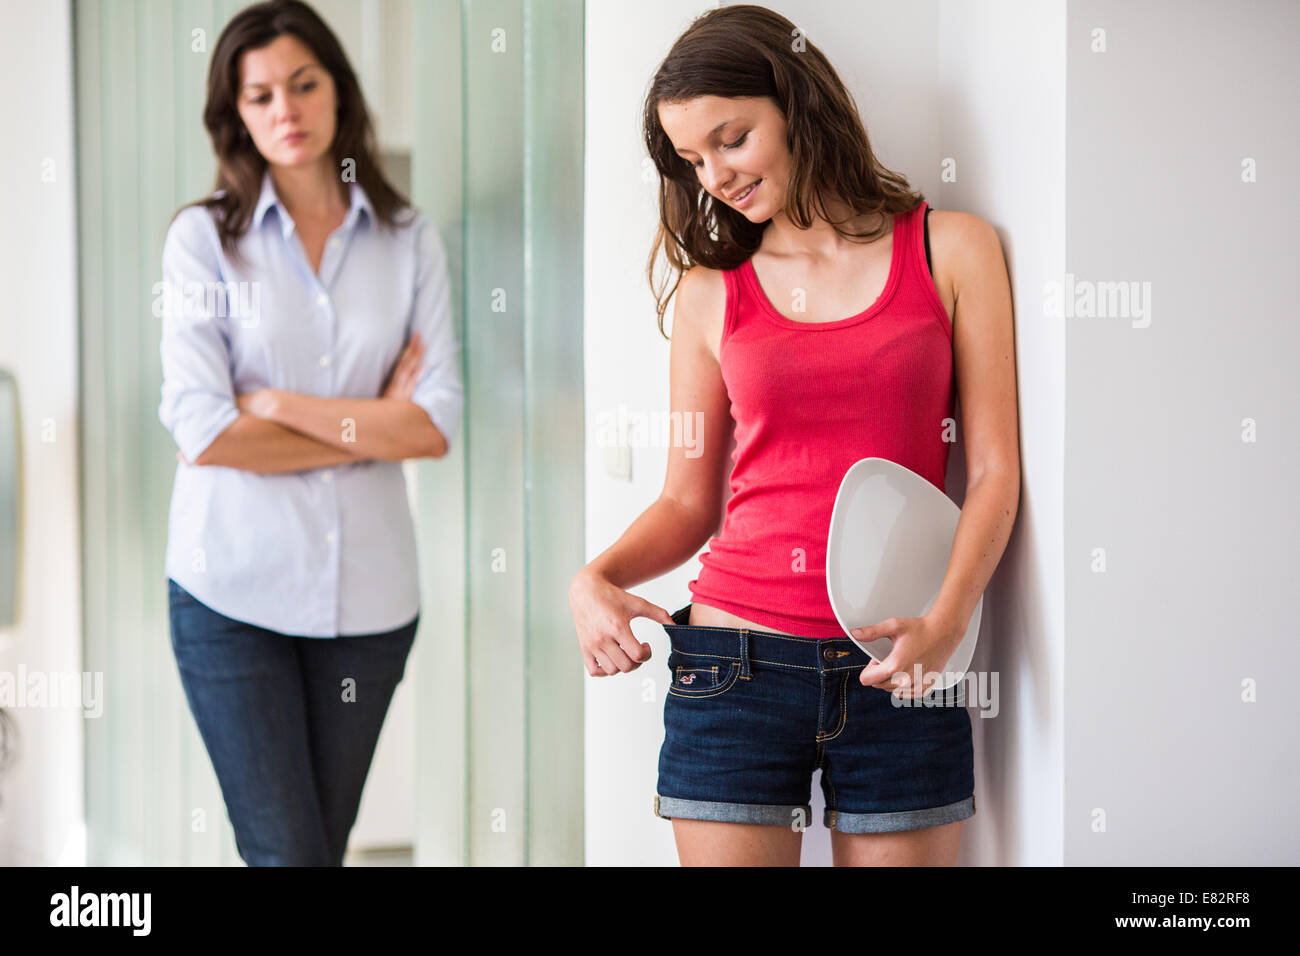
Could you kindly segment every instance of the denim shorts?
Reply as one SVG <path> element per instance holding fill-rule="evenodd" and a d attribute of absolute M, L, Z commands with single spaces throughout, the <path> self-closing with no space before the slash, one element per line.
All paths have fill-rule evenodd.
<path fill-rule="evenodd" d="M 671 616 L 677 624 L 664 626 L 672 644 L 667 663 L 670 679 L 664 712 L 665 738 L 660 752 L 654 812 L 660 817 L 805 827 L 810 819 L 811 777 L 820 768 L 825 804 L 824 826 L 847 833 L 871 833 L 918 829 L 966 819 L 975 814 L 972 726 L 964 701 L 964 682 L 925 697 L 926 705 L 898 706 L 889 690 L 861 685 L 858 677 L 871 659 L 849 639 L 792 637 L 762 630 L 689 625 L 689 604 Z"/>

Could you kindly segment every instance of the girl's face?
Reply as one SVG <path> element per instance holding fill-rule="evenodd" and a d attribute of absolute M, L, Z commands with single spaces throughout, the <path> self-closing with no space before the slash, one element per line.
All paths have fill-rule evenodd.
<path fill-rule="evenodd" d="M 333 79 L 307 46 L 294 36 L 283 34 L 264 47 L 246 51 L 241 56 L 239 66 L 238 110 L 256 148 L 270 165 L 296 166 L 315 162 L 327 154 L 334 140 L 336 125 L 336 93 Z"/>
<path fill-rule="evenodd" d="M 694 165 L 699 182 L 708 193 L 745 215 L 751 222 L 763 223 L 782 210 L 790 172 L 791 159 L 787 145 L 787 128 L 785 118 L 775 103 L 767 97 L 726 98 L 709 95 L 678 103 L 661 102 L 657 108 L 660 122 L 678 154 Z"/>

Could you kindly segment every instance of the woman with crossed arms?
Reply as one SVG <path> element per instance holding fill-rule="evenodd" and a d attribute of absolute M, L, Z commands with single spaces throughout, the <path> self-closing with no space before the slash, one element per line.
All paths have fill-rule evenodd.
<path fill-rule="evenodd" d="M 257 4 L 238 13 L 224 30 L 211 59 L 204 119 L 218 159 L 217 192 L 180 210 L 168 230 L 162 260 L 167 296 L 163 310 L 161 420 L 179 445 L 166 554 L 172 643 L 184 690 L 217 775 L 241 856 L 249 865 L 341 865 L 383 719 L 414 639 L 420 611 L 415 541 L 401 461 L 444 455 L 459 426 L 463 401 L 445 252 L 435 227 L 386 182 L 376 159 L 370 120 L 355 76 L 336 38 L 308 5 L 290 2 Z M 195 285 L 227 291 L 228 308 L 212 308 L 212 297 L 186 294 Z"/>

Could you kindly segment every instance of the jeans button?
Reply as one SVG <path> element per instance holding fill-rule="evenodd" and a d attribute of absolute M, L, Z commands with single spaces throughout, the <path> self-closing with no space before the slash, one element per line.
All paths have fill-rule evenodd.
<path fill-rule="evenodd" d="M 825 660 L 829 661 L 833 661 L 835 658 L 835 650 L 831 647 L 826 647 L 823 652 L 823 656 Z"/>

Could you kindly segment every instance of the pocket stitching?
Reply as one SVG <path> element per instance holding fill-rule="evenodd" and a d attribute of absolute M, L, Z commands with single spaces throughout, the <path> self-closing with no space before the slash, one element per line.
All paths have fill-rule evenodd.
<path fill-rule="evenodd" d="M 729 664 L 728 674 L 721 684 L 707 689 L 707 692 L 701 691 L 681 691 L 677 689 L 675 678 L 669 688 L 669 694 L 686 698 L 703 698 L 721 695 L 733 687 L 739 677 L 739 663 L 734 661 Z"/>

